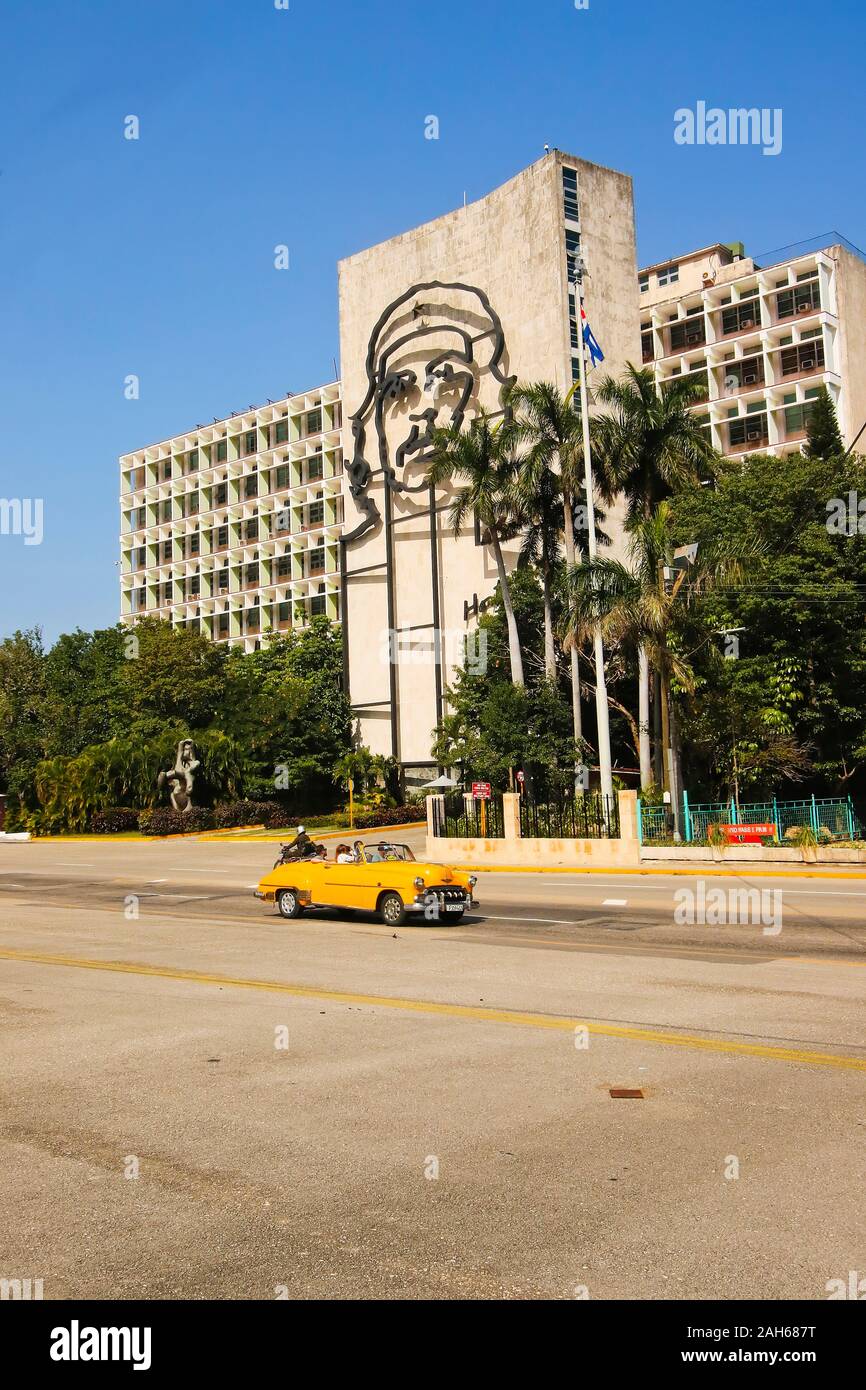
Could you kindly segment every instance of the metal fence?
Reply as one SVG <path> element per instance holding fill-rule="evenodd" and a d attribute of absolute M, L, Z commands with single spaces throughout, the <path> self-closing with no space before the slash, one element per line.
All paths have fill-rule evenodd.
<path fill-rule="evenodd" d="M 794 826 L 810 826 L 818 836 L 822 833 L 836 839 L 855 838 L 863 829 L 850 798 L 812 798 L 797 800 L 781 800 L 773 796 L 762 801 L 736 805 L 735 801 L 707 803 L 689 802 L 688 794 L 683 795 L 683 839 L 686 843 L 707 840 L 709 826 L 720 824 L 776 824 L 779 841 L 784 841 L 787 831 Z M 672 839 L 674 826 L 671 808 L 667 805 L 647 805 L 639 801 L 638 827 L 641 844 L 652 844 Z"/>
<path fill-rule="evenodd" d="M 447 797 L 435 798 L 433 802 L 433 835 L 439 837 L 477 839 L 482 838 L 504 838 L 502 795 L 495 795 L 486 800 L 455 795 Z"/>
<path fill-rule="evenodd" d="M 520 798 L 520 831 L 523 838 L 581 839 L 594 838 L 618 838 L 620 834 L 619 807 L 617 795 L 610 797 L 589 793 L 582 796 L 539 802 L 525 795 Z"/>

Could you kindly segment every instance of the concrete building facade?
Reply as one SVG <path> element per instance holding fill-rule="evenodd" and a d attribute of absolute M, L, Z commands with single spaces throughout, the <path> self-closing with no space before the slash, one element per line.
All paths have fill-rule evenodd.
<path fill-rule="evenodd" d="M 841 242 L 760 264 L 746 256 L 741 243 L 719 244 L 644 269 L 638 274 L 642 363 L 652 367 L 659 384 L 685 376 L 706 387 L 705 403 L 695 406 L 720 454 L 732 456 L 763 452 L 781 456 L 802 449 L 810 408 L 821 384 L 826 385 L 834 402 L 844 440 L 850 445 L 866 419 L 866 352 L 861 329 L 866 311 L 866 263 Z"/>
<path fill-rule="evenodd" d="M 866 419 L 866 372 L 860 328 L 866 314 L 866 264 L 841 241 L 758 266 L 738 243 L 719 244 L 637 271 L 631 179 L 555 150 L 482 199 L 340 262 L 338 274 L 342 378 L 134 451 L 120 458 L 120 620 L 131 625 L 147 613 L 191 626 L 212 640 L 253 650 L 273 633 L 285 633 L 320 613 L 343 625 L 345 681 L 360 742 L 403 763 L 411 783 L 426 780 L 432 767 L 431 743 L 480 609 L 498 582 L 494 557 L 474 517 L 455 535 L 448 519 L 454 488 L 431 489 L 425 480 L 433 427 L 467 423 L 482 410 L 500 421 L 511 382 L 549 380 L 567 391 L 577 379 L 578 312 L 573 283 L 577 256 L 583 260 L 586 313 L 606 356 L 602 372 L 618 375 L 628 361 L 650 365 L 659 384 L 685 375 L 703 384 L 706 399 L 695 407 L 721 454 L 788 453 L 801 448 L 813 394 L 823 382 L 835 400 L 847 444 Z M 619 516 L 614 508 L 605 524 L 615 537 Z"/>

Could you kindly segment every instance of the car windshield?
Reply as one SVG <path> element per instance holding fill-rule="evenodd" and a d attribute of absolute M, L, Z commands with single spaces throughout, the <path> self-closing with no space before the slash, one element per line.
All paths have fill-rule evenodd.
<path fill-rule="evenodd" d="M 415 857 L 410 848 L 403 844 L 396 844 L 385 842 L 364 846 L 364 854 L 366 861 L 371 863 L 393 861 L 414 862 Z"/>

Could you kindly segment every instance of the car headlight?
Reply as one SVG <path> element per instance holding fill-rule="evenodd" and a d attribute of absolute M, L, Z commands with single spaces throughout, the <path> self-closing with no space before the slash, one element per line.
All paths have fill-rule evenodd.
<path fill-rule="evenodd" d="M 475 885 L 477 881 L 477 875 L 469 875 L 468 881 L 471 887 Z"/>
<path fill-rule="evenodd" d="M 419 876 L 414 879 L 414 885 L 417 890 L 423 889 L 424 885 L 424 879 Z"/>

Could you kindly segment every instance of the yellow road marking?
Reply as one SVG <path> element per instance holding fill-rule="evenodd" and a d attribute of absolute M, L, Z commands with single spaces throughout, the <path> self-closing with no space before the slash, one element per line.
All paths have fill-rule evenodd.
<path fill-rule="evenodd" d="M 577 1027 L 585 1028 L 590 1034 L 692 1049 L 720 1054 L 732 1054 L 866 1072 L 866 1059 L 773 1046 L 703 1038 L 691 1035 L 668 1033 L 653 1029 L 605 1024 L 535 1013 L 334 990 L 311 986 L 227 976 L 139 963 L 101 960 L 13 950 L 0 950 L 0 959 L 30 963 L 121 973 L 222 987 L 232 987 L 280 993 L 302 998 L 365 1006 L 549 1030 L 571 1032 Z"/>

